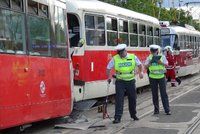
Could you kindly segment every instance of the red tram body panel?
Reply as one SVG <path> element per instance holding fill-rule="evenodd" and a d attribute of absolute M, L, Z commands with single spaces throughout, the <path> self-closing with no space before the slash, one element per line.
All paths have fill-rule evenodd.
<path fill-rule="evenodd" d="M 70 77 L 66 75 L 70 73 L 69 64 L 69 60 L 62 59 L 44 58 L 33 57 L 23 56 L 14 56 L 4 54 L 6 55 L 1 55 L 0 66 L 2 66 L 2 69 L 0 69 L 0 73 L 2 77 L 0 77 L 0 99 L 0 129 L 24 124 L 25 123 L 29 123 L 43 119 L 47 119 L 61 116 L 65 115 L 71 112 L 71 88 Z"/>

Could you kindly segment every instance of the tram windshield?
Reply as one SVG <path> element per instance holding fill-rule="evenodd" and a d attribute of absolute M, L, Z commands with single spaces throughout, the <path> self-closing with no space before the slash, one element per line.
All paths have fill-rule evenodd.
<path fill-rule="evenodd" d="M 177 48 L 178 43 L 177 42 L 177 36 L 175 35 L 162 35 L 162 46 L 163 48 L 167 46 L 171 46 L 173 48 Z"/>

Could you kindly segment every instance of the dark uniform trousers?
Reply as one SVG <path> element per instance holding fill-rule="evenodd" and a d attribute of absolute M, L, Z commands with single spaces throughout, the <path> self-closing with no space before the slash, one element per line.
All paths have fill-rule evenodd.
<path fill-rule="evenodd" d="M 150 82 L 151 89 L 152 93 L 154 108 L 154 112 L 159 112 L 159 103 L 158 90 L 158 86 L 159 84 L 160 93 L 162 102 L 165 112 L 166 113 L 170 112 L 169 105 L 168 94 L 167 96 L 166 89 L 166 83 L 165 78 L 159 79 L 157 79 L 149 78 Z"/>
<path fill-rule="evenodd" d="M 120 80 L 116 80 L 115 87 L 116 85 L 115 90 L 116 90 L 115 103 L 115 117 L 113 118 L 117 119 L 121 119 L 123 113 L 124 97 L 126 91 L 128 98 L 129 108 L 130 116 L 133 117 L 136 115 L 136 95 L 135 80 L 128 81 Z"/>

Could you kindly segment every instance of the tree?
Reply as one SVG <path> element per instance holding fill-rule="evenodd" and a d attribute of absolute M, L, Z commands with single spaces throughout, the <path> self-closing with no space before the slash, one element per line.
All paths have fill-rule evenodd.
<path fill-rule="evenodd" d="M 114 5 L 115 5 L 132 10 L 137 12 L 146 14 L 157 18 L 160 17 L 159 19 L 162 20 L 171 22 L 173 24 L 184 26 L 184 24 L 188 24 L 193 26 L 198 30 L 200 30 L 200 25 L 195 21 L 193 19 L 189 12 L 187 12 L 183 10 L 178 10 L 175 8 L 170 8 L 169 10 L 163 7 L 158 7 L 158 3 L 163 1 L 161 0 L 126 0 L 126 2 L 120 2 L 120 0 L 100 0 Z M 160 16 L 159 14 L 160 11 Z M 180 13 L 180 18 L 179 16 Z"/>

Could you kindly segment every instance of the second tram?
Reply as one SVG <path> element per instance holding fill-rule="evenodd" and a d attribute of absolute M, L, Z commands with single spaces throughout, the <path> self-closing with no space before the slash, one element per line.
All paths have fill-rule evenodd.
<path fill-rule="evenodd" d="M 156 44 L 160 44 L 160 27 L 158 19 L 144 14 L 139 13 L 126 9 L 122 8 L 96 0 L 67 0 L 67 5 L 71 5 L 67 10 L 67 14 L 69 30 L 70 40 L 71 49 L 73 50 L 72 57 L 74 69 L 74 82 L 75 86 L 74 91 L 75 101 L 79 101 L 84 100 L 106 96 L 107 95 L 106 66 L 108 62 L 112 57 L 115 53 L 114 47 L 120 42 L 127 44 L 128 48 L 127 47 L 128 52 L 136 54 L 141 61 L 144 62 L 149 53 L 149 49 L 148 46 L 154 43 Z M 149 84 L 148 78 L 146 72 L 143 80 L 137 80 L 137 87 L 143 86 Z M 110 89 L 109 94 L 114 94 L 114 84 L 112 84 Z M 79 40 L 81 39 L 84 45 L 80 45 Z M 135 79 L 139 79 L 137 75 Z"/>
<path fill-rule="evenodd" d="M 167 46 L 171 46 L 173 49 L 176 62 L 177 70 L 177 75 L 180 76 L 185 76 L 187 75 L 196 73 L 200 71 L 200 58 L 199 54 L 200 46 L 200 32 L 194 29 L 193 27 L 186 25 L 186 27 L 176 26 L 167 26 L 164 21 L 160 23 L 164 23 L 164 25 L 162 24 L 163 27 L 161 28 L 162 46 L 163 47 Z"/>

